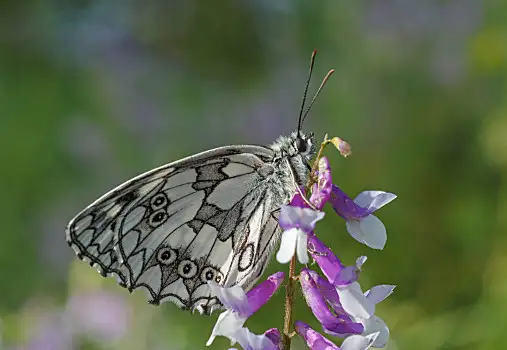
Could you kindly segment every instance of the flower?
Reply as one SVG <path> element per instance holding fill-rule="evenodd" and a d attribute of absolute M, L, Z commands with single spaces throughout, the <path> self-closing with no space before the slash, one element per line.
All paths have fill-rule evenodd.
<path fill-rule="evenodd" d="M 296 331 L 305 341 L 310 349 L 311 350 L 367 350 L 374 342 L 378 335 L 379 334 L 373 334 L 366 336 L 356 335 L 352 335 L 346 338 L 339 347 L 323 336 L 314 330 L 308 325 L 300 321 L 295 321 L 295 327 Z"/>
<path fill-rule="evenodd" d="M 349 197 L 336 185 L 332 185 L 332 188 L 330 201 L 333 208 L 338 214 L 346 220 L 346 224 L 347 230 L 354 239 L 374 249 L 383 249 L 387 239 L 386 229 L 382 222 L 375 216 L 371 214 L 396 198 L 396 194 L 380 191 L 365 191 L 361 193 L 353 200 Z"/>
<path fill-rule="evenodd" d="M 127 303 L 122 296 L 110 292 L 102 291 L 96 291 L 73 295 L 67 302 L 66 310 L 66 316 L 69 322 L 73 327 L 76 333 L 83 333 L 99 339 L 103 341 L 114 342 L 120 339 L 127 334 L 130 324 L 132 315 Z"/>
<path fill-rule="evenodd" d="M 295 329 L 298 334 L 304 339 L 308 346 L 312 350 L 340 350 L 340 348 L 331 342 L 331 341 L 324 337 L 319 333 L 314 330 L 308 325 L 300 321 L 295 321 Z"/>
<path fill-rule="evenodd" d="M 357 281 L 363 264 L 367 260 L 364 256 L 357 258 L 355 266 L 344 266 L 335 254 L 322 242 L 315 235 L 309 236 L 310 253 L 321 269 L 326 277 L 328 281 L 323 280 L 315 273 L 314 279 L 319 286 L 320 291 L 328 304 L 332 306 L 336 314 L 343 313 L 348 314 L 352 322 L 362 323 L 364 329 L 361 334 L 365 336 L 378 333 L 374 341 L 371 346 L 376 347 L 383 347 L 389 338 L 389 330 L 382 319 L 374 315 L 375 311 L 375 305 L 389 296 L 393 291 L 396 286 L 390 285 L 383 285 L 375 286 L 365 293 L 363 293 L 359 284 Z M 336 295 L 329 291 L 329 289 L 335 290 Z"/>
<path fill-rule="evenodd" d="M 335 289 L 330 285 L 328 281 L 318 275 L 316 272 L 306 268 L 303 268 L 300 273 L 300 282 L 304 296 L 313 313 L 322 326 L 325 332 L 332 335 L 359 334 L 363 332 L 364 328 L 362 324 L 354 322 L 339 305 L 338 296 Z M 328 301 L 333 307 L 333 313 L 328 306 Z"/>
<path fill-rule="evenodd" d="M 375 305 L 388 297 L 393 291 L 396 286 L 392 285 L 379 285 L 372 288 L 363 294 L 359 283 L 355 282 L 348 285 L 336 287 L 342 307 L 355 321 L 361 323 L 364 327 L 363 336 L 367 336 L 375 333 L 379 333 L 371 346 L 378 348 L 384 347 L 389 338 L 389 329 L 382 319 L 375 315 Z"/>
<path fill-rule="evenodd" d="M 319 161 L 318 166 L 318 174 L 317 183 L 313 184 L 312 193 L 310 198 L 310 202 L 314 205 L 316 209 L 321 210 L 324 206 L 326 202 L 330 199 L 332 186 L 332 182 L 331 171 L 328 159 L 326 157 L 322 157 Z"/>
<path fill-rule="evenodd" d="M 317 263 L 328 280 L 334 285 L 342 285 L 349 284 L 356 281 L 359 277 L 359 273 L 363 264 L 366 261 L 367 257 L 363 256 L 359 257 L 356 261 L 356 266 L 344 266 L 335 254 L 321 241 L 314 235 L 311 235 L 308 239 L 308 243 L 309 251 L 313 258 Z"/>
<path fill-rule="evenodd" d="M 247 319 L 269 300 L 283 281 L 285 276 L 283 272 L 277 272 L 256 286 L 246 294 L 241 287 L 235 286 L 228 288 L 222 287 L 212 282 L 208 282 L 210 288 L 227 310 L 220 315 L 212 331 L 212 333 L 206 345 L 209 346 L 213 341 L 215 337 L 220 335 L 228 337 L 233 344 L 238 341 L 237 336 L 243 337 L 243 333 L 237 331 L 242 328 Z"/>
<path fill-rule="evenodd" d="M 244 350 L 279 350 L 280 346 L 281 336 L 279 331 L 275 328 L 270 329 L 261 335 L 257 335 L 249 331 L 247 328 L 244 327 L 237 330 L 235 336 L 236 341 L 242 346 Z M 232 350 L 237 350 L 235 349 L 229 349 Z"/>
<path fill-rule="evenodd" d="M 288 205 L 281 207 L 281 212 L 279 218 L 279 225 L 283 230 L 280 247 L 276 257 L 277 261 L 281 263 L 288 263 L 292 258 L 295 252 L 297 252 L 298 259 L 302 264 L 306 264 L 309 260 L 307 252 L 307 244 L 308 234 L 312 233 L 315 227 L 316 222 L 322 219 L 325 213 L 308 208 L 303 208 L 296 206 Z M 300 195 L 296 194 L 290 204 L 300 200 Z"/>

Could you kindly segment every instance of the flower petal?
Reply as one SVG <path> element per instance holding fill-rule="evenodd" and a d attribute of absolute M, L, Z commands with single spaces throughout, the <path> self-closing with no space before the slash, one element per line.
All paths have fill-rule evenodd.
<path fill-rule="evenodd" d="M 378 285 L 371 288 L 371 289 L 364 293 L 368 300 L 376 304 L 382 301 L 388 297 L 392 293 L 396 286 L 394 285 Z"/>
<path fill-rule="evenodd" d="M 312 209 L 308 208 L 303 208 L 301 213 L 301 217 L 300 224 L 301 229 L 307 233 L 311 233 L 315 228 L 316 223 L 322 219 L 325 215 L 325 213 L 320 211 L 316 211 Z"/>
<path fill-rule="evenodd" d="M 289 204 L 290 206 L 294 207 L 307 208 L 309 207 L 307 201 L 300 195 L 303 194 L 304 196 L 305 192 L 304 186 L 300 186 L 300 191 L 296 191 L 295 195 L 294 195 Z"/>
<path fill-rule="evenodd" d="M 298 259 L 301 264 L 306 264 L 309 262 L 308 251 L 307 246 L 308 234 L 307 234 L 301 230 L 298 230 L 297 243 L 296 250 Z"/>
<path fill-rule="evenodd" d="M 378 333 L 378 335 L 373 342 L 372 347 L 381 348 L 385 346 L 389 339 L 390 334 L 389 329 L 385 323 L 382 319 L 376 316 L 373 316 L 368 319 L 364 321 L 364 325 L 365 329 L 362 334 L 366 336 Z"/>
<path fill-rule="evenodd" d="M 312 257 L 317 263 L 328 280 L 332 282 L 341 271 L 345 267 L 334 253 L 320 240 L 314 235 L 309 235 L 308 240 L 308 245 L 309 251 Z"/>
<path fill-rule="evenodd" d="M 381 221 L 377 217 L 373 215 L 368 215 L 368 216 L 359 220 L 350 220 L 346 222 L 347 230 L 351 236 L 359 242 L 364 244 L 374 249 L 383 249 L 387 240 L 387 235 L 385 227 Z"/>
<path fill-rule="evenodd" d="M 277 346 L 277 349 L 281 348 L 281 345 L 282 339 L 280 331 L 276 328 L 271 328 L 264 333 L 271 341 L 271 342 Z"/>
<path fill-rule="evenodd" d="M 324 217 L 325 213 L 308 208 L 292 207 L 294 206 L 281 206 L 281 212 L 279 218 L 279 224 L 282 229 L 287 230 L 294 228 L 302 228 L 305 232 L 310 233 L 315 227 L 316 222 L 320 220 Z"/>
<path fill-rule="evenodd" d="M 340 350 L 340 348 L 334 344 L 329 340 L 314 330 L 308 325 L 300 321 L 295 321 L 295 329 L 298 334 L 304 339 L 310 350 Z"/>
<path fill-rule="evenodd" d="M 347 266 L 342 269 L 332 282 L 334 285 L 338 286 L 347 285 L 357 281 L 359 278 L 359 274 L 361 270 L 362 266 L 367 259 L 367 256 L 362 256 L 356 259 L 356 266 Z"/>
<path fill-rule="evenodd" d="M 398 197 L 395 194 L 387 192 L 379 191 L 362 191 L 353 201 L 359 206 L 368 209 L 370 213 L 371 213 L 379 209 Z"/>
<path fill-rule="evenodd" d="M 266 280 L 260 283 L 249 291 L 247 294 L 248 302 L 251 312 L 248 316 L 249 316 L 255 312 L 269 300 L 279 287 L 285 278 L 285 274 L 282 272 L 277 272 L 268 277 Z"/>
<path fill-rule="evenodd" d="M 278 348 L 265 334 L 259 335 L 255 334 L 251 332 L 246 328 L 241 328 L 236 331 L 234 336 L 235 340 L 246 350 L 278 350 Z"/>
<path fill-rule="evenodd" d="M 277 261 L 283 264 L 288 263 L 292 258 L 295 252 L 297 240 L 298 232 L 298 228 L 292 228 L 282 233 L 281 241 L 279 249 L 276 256 Z"/>
<path fill-rule="evenodd" d="M 321 291 L 322 289 L 317 284 L 314 277 L 319 275 L 314 271 L 304 268 L 300 271 L 300 282 L 304 296 L 308 305 L 327 333 L 335 335 L 340 334 L 359 334 L 363 332 L 364 328 L 362 324 L 353 322 L 346 313 L 336 314 L 332 313 L 329 309 L 325 299 Z"/>
<path fill-rule="evenodd" d="M 226 308 L 247 317 L 253 313 L 248 302 L 247 295 L 240 286 L 235 286 L 228 288 L 223 287 L 209 280 L 208 284 L 213 294 L 215 294 L 220 301 L 224 306 Z"/>
<path fill-rule="evenodd" d="M 322 157 L 319 161 L 318 166 L 318 178 L 317 183 L 313 186 L 312 193 L 310 198 L 310 202 L 318 209 L 322 209 L 324 205 L 329 199 L 331 195 L 332 180 L 331 175 L 331 171 L 328 159 L 326 157 Z"/>
<path fill-rule="evenodd" d="M 354 281 L 354 283 L 344 286 L 335 287 L 339 296 L 340 302 L 344 310 L 350 315 L 356 318 L 363 319 L 368 319 L 374 314 L 375 310 L 375 303 L 369 301 L 366 297 L 362 292 L 360 287 L 358 283 Z"/>
<path fill-rule="evenodd" d="M 370 211 L 358 205 L 337 186 L 332 184 L 331 196 L 329 201 L 336 213 L 342 217 L 347 220 L 357 220 L 366 216 L 370 215 Z"/>
<path fill-rule="evenodd" d="M 363 335 L 352 335 L 346 338 L 341 345 L 340 350 L 367 350 L 373 345 L 379 334 L 374 332 L 373 334 L 369 334 L 365 336 Z"/>
<path fill-rule="evenodd" d="M 298 227 L 300 220 L 301 212 L 303 208 L 286 205 L 282 205 L 280 209 L 281 209 L 279 217 L 279 223 L 281 228 L 285 230 Z"/>
<path fill-rule="evenodd" d="M 216 336 L 224 336 L 229 338 L 233 345 L 236 341 L 235 333 L 241 328 L 245 322 L 247 318 L 241 316 L 237 313 L 228 310 L 220 314 L 214 327 L 211 335 L 209 339 L 206 344 L 206 346 L 211 345 L 214 340 Z"/>

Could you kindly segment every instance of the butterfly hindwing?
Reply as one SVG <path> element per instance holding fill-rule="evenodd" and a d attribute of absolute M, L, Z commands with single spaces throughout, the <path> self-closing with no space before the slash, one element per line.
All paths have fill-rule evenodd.
<path fill-rule="evenodd" d="M 178 176 L 168 177 L 141 202 L 123 215 L 118 234 L 117 249 L 124 273 L 128 276 L 130 291 L 141 287 L 147 290 L 153 303 L 171 300 L 181 307 L 192 309 L 200 305 L 205 311 L 218 301 L 211 294 L 206 282 L 211 279 L 220 284 L 229 286 L 248 281 L 242 277 L 250 274 L 257 265 L 255 259 L 256 241 L 247 247 L 244 243 L 250 239 L 258 239 L 263 225 L 269 217 L 266 213 L 272 205 L 272 196 L 267 195 L 267 183 L 263 181 L 262 169 L 267 165 L 254 154 L 242 153 L 201 162 L 198 166 L 186 169 Z M 244 253 L 237 247 L 243 244 Z"/>
<path fill-rule="evenodd" d="M 81 258 L 90 262 L 97 267 L 102 274 L 116 275 L 120 283 L 132 290 L 142 287 L 148 291 L 153 303 L 171 300 L 181 307 L 196 308 L 208 312 L 217 302 L 205 282 L 211 279 L 220 284 L 235 285 L 250 284 L 256 275 L 262 273 L 265 263 L 259 264 L 262 259 L 267 259 L 264 246 L 270 242 L 264 232 L 274 236 L 279 228 L 270 215 L 272 210 L 279 207 L 280 198 L 267 189 L 267 182 L 262 180 L 273 171 L 269 162 L 272 156 L 270 149 L 258 146 L 231 146 L 208 151 L 158 168 L 130 180 L 97 200 L 70 222 L 67 231 L 67 240 Z"/>

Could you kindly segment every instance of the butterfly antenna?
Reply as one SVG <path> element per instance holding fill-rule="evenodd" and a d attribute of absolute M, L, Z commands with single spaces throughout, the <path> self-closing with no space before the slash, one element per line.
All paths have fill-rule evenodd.
<path fill-rule="evenodd" d="M 318 89 L 311 101 L 307 109 L 302 118 L 301 123 L 303 123 L 310 110 L 319 94 L 328 80 L 330 76 L 334 73 L 334 69 L 331 69 L 326 75 L 322 81 L 321 84 Z"/>
<path fill-rule="evenodd" d="M 312 52 L 309 70 L 308 77 L 305 88 L 302 101 L 299 117 L 298 122 L 298 129 L 297 127 L 298 138 L 300 132 L 302 123 L 304 118 L 302 118 L 303 116 L 303 112 L 306 99 L 307 93 L 311 79 L 315 58 L 317 52 L 315 48 L 313 52 Z"/>

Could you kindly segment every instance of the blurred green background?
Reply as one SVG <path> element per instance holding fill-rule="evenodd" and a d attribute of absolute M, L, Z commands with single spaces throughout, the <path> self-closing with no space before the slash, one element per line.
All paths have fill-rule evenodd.
<path fill-rule="evenodd" d="M 292 1 L 286 0 L 90 1 L 3 1 L 0 16 L 0 321 L 3 349 L 53 350 L 78 349 L 163 350 L 202 349 L 217 318 L 186 314 L 170 303 L 155 307 L 147 304 L 144 294 L 130 294 L 77 259 L 65 241 L 65 225 L 72 216 L 112 187 L 145 170 L 215 146 L 239 143 L 267 144 L 295 128 L 310 55 L 314 47 L 319 50 L 312 89 L 329 68 L 337 69 L 308 118 L 304 130 L 345 138 L 352 146 L 354 156 L 344 159 L 330 149 L 327 153 L 333 167 L 334 182 L 352 196 L 366 189 L 380 189 L 396 193 L 399 198 L 378 213 L 388 230 L 388 243 L 383 252 L 373 251 L 349 238 L 342 219 L 330 213 L 317 232 L 348 265 L 361 253 L 369 257 L 361 278 L 364 289 L 380 283 L 397 284 L 396 292 L 376 309 L 391 329 L 390 349 L 504 349 L 507 315 L 507 5 L 504 0 L 432 0 Z M 255 332 L 282 326 L 283 292 L 246 323 Z M 319 329 L 303 300 L 299 300 L 295 316 Z M 210 349 L 228 349 L 228 340 L 219 337 Z M 273 261 L 269 271 L 287 269 Z M 293 349 L 305 349 L 301 340 L 295 340 Z"/>

